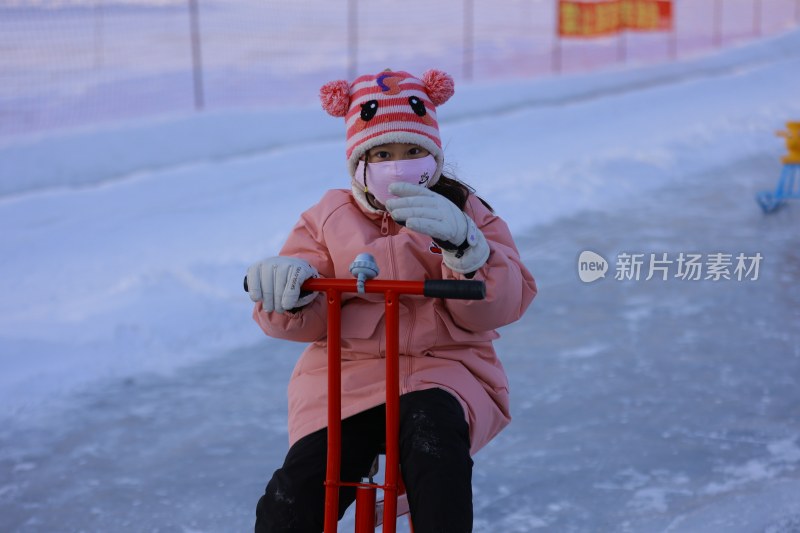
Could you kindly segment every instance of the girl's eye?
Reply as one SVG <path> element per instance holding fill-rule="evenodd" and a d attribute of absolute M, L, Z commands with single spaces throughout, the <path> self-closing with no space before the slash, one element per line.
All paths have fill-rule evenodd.
<path fill-rule="evenodd" d="M 380 151 L 376 153 L 375 152 L 374 157 L 381 159 L 384 159 L 388 157 L 389 157 L 389 153 L 386 151 Z"/>

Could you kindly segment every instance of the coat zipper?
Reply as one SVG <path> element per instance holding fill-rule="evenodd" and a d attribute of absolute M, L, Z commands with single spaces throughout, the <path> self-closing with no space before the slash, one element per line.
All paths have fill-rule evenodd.
<path fill-rule="evenodd" d="M 393 241 L 391 238 L 389 229 L 390 221 L 388 212 L 384 212 L 381 221 L 381 235 L 387 238 L 387 255 L 389 259 L 389 270 L 387 279 L 393 279 L 394 274 Z M 386 327 L 386 322 L 384 317 L 384 327 Z M 384 351 L 386 347 L 384 343 Z M 384 341 L 385 339 L 385 333 L 384 335 Z M 385 352 L 384 357 L 385 359 Z"/>
<path fill-rule="evenodd" d="M 384 212 L 381 224 L 381 235 L 386 236 L 390 235 L 389 234 L 389 216 L 388 212 Z"/>
<path fill-rule="evenodd" d="M 390 279 L 394 279 L 397 272 L 394 246 L 394 242 L 390 234 L 390 225 L 392 221 L 389 214 L 385 212 L 381 224 L 381 235 L 391 238 L 388 242 L 388 254 L 390 262 Z M 413 369 L 413 356 L 405 355 L 405 371 L 400 384 L 401 394 L 408 392 L 409 388 L 410 376 Z M 415 321 L 415 313 L 413 305 L 408 307 L 409 315 L 409 324 L 408 331 L 402 351 L 408 354 L 413 332 L 413 328 Z M 400 305 L 398 298 L 398 306 Z"/>
<path fill-rule="evenodd" d="M 397 271 L 394 247 L 394 241 L 391 234 L 390 228 L 392 220 L 387 212 L 384 212 L 381 224 L 381 234 L 389 239 L 387 247 L 389 262 L 389 272 L 388 279 L 395 279 Z M 412 369 L 412 364 L 411 357 L 407 355 L 403 357 L 407 360 L 404 365 L 406 372 L 401 372 L 402 380 L 400 384 L 400 390 L 401 394 L 408 392 L 409 377 Z M 410 307 L 409 312 L 411 320 L 408 333 L 405 340 L 404 346 L 398 346 L 399 350 L 405 353 L 408 353 L 413 325 L 414 318 L 413 311 Z M 399 297 L 396 305 L 400 306 Z"/>
<path fill-rule="evenodd" d="M 392 219 L 388 213 L 384 211 L 381 227 L 381 234 L 389 239 L 388 242 L 387 249 L 389 260 L 389 271 L 387 279 L 395 279 L 396 273 L 397 271 L 395 262 L 394 245 L 393 247 L 394 242 L 390 227 L 392 223 Z"/>

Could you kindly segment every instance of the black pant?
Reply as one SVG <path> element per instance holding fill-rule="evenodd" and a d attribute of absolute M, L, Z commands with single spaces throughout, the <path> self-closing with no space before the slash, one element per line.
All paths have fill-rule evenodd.
<path fill-rule="evenodd" d="M 472 497 L 471 476 L 473 463 L 469 453 L 470 444 L 468 428 L 461 405 L 451 394 L 441 389 L 430 389 L 402 395 L 400 399 L 400 453 L 401 473 L 406 487 L 415 533 L 466 533 L 472 531 Z M 327 429 L 322 429 L 299 440 L 290 449 L 282 467 L 275 472 L 257 506 L 255 533 L 319 533 L 323 530 L 327 439 Z M 385 406 L 381 405 L 353 416 L 342 421 L 342 447 L 341 480 L 356 482 L 367 475 L 376 455 L 385 451 Z M 340 488 L 339 519 L 355 499 L 355 488 Z"/>

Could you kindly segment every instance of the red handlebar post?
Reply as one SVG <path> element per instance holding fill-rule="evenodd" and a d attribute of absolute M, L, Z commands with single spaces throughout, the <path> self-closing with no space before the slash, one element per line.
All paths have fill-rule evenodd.
<path fill-rule="evenodd" d="M 336 533 L 338 521 L 341 451 L 341 355 L 340 350 L 341 292 L 332 289 L 327 291 L 328 322 L 327 326 L 328 356 L 328 439 L 325 494 L 324 533 Z"/>

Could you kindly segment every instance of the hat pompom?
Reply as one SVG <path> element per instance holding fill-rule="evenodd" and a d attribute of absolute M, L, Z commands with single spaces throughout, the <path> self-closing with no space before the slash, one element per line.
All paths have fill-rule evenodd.
<path fill-rule="evenodd" d="M 334 117 L 345 117 L 349 108 L 350 103 L 349 84 L 346 80 L 338 80 L 327 83 L 321 87 L 319 96 L 324 110 Z"/>
<path fill-rule="evenodd" d="M 425 72 L 421 78 L 426 87 L 426 91 L 432 102 L 437 107 L 446 102 L 454 95 L 454 82 L 452 77 L 448 74 L 440 70 L 432 69 Z"/>

